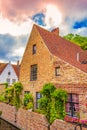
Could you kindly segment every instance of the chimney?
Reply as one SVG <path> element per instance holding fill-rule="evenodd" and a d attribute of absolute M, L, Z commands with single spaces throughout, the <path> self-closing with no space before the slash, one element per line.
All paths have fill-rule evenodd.
<path fill-rule="evenodd" d="M 51 32 L 57 35 L 59 35 L 59 27 L 56 28 L 51 31 Z"/>

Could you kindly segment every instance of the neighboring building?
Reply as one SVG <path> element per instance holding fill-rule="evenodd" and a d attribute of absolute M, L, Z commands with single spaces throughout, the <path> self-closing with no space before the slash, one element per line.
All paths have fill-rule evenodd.
<path fill-rule="evenodd" d="M 32 31 L 27 45 L 25 51 L 21 64 L 20 73 L 20 79 L 19 79 L 22 83 L 24 87 L 24 92 L 28 91 L 32 93 L 34 97 L 35 106 L 37 107 L 37 101 L 41 96 L 39 92 L 42 88 L 45 83 L 49 83 L 50 82 L 54 84 L 57 88 L 61 88 L 60 87 L 64 89 L 69 93 L 68 100 L 66 105 L 66 109 L 67 113 L 68 114 L 72 116 L 78 116 L 79 111 L 80 112 L 80 116 L 82 119 L 84 114 L 85 116 L 87 113 L 86 105 L 85 105 L 87 102 L 87 51 L 83 51 L 80 47 L 66 40 L 60 36 L 59 35 L 59 30 L 58 28 L 53 30 L 54 31 L 50 32 L 36 25 L 34 25 Z"/>
<path fill-rule="evenodd" d="M 10 63 L 0 63 L 0 84 L 7 82 L 8 82 L 9 86 L 10 85 L 13 83 L 18 81 L 19 77 L 19 65 L 13 65 L 9 62 Z"/>

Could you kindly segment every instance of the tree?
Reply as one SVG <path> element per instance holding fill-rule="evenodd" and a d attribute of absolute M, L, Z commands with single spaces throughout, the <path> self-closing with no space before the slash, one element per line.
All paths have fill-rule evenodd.
<path fill-rule="evenodd" d="M 39 111 L 46 116 L 50 124 L 56 119 L 63 119 L 65 115 L 65 102 L 67 99 L 67 92 L 61 89 L 57 90 L 53 84 L 49 83 L 44 85 L 42 90 L 41 91 L 42 97 L 43 98 L 39 99 L 38 103 L 39 101 Z"/>
<path fill-rule="evenodd" d="M 73 35 L 75 34 L 66 34 L 68 35 L 64 36 L 65 39 L 70 41 L 74 43 L 75 44 L 79 45 L 82 49 L 87 50 L 87 37 L 85 36 L 81 36 L 77 34 Z"/>

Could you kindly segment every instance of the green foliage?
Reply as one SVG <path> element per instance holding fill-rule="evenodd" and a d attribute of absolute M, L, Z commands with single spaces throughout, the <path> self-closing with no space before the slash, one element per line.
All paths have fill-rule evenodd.
<path fill-rule="evenodd" d="M 20 82 L 16 82 L 15 84 L 14 82 L 14 106 L 15 104 L 17 111 L 19 109 L 22 103 L 21 99 L 22 89 L 23 91 L 23 86 Z"/>
<path fill-rule="evenodd" d="M 23 85 L 19 82 L 17 82 L 15 83 L 11 86 L 8 87 L 6 83 L 5 93 L 1 95 L 0 96 L 0 100 L 10 104 L 16 106 L 17 111 L 19 107 L 20 109 L 21 103 L 22 105 L 21 96 L 23 88 Z"/>
<path fill-rule="evenodd" d="M 26 109 L 33 109 L 34 107 L 34 106 L 33 102 L 29 102 L 26 107 Z"/>
<path fill-rule="evenodd" d="M 59 89 L 57 90 L 55 90 L 53 94 L 53 96 L 55 104 L 55 109 L 57 113 L 58 118 L 63 119 L 64 119 L 65 114 L 66 116 L 65 109 L 65 103 L 67 100 L 67 92 L 65 90 Z"/>
<path fill-rule="evenodd" d="M 78 35 L 77 34 L 73 35 L 75 34 L 66 34 L 68 35 L 64 36 L 65 39 L 70 41 L 80 46 L 82 49 L 87 50 L 87 37 Z"/>
<path fill-rule="evenodd" d="M 51 98 L 51 95 L 54 91 L 56 89 L 53 84 L 49 83 L 44 85 L 42 90 L 41 93 L 42 95 L 48 97 L 46 98 Z"/>
<path fill-rule="evenodd" d="M 14 99 L 14 86 L 10 86 L 12 87 L 7 87 L 5 90 L 5 98 L 7 103 L 12 104 L 12 103 Z"/>
<path fill-rule="evenodd" d="M 0 117 L 2 115 L 2 111 L 0 111 Z"/>
<path fill-rule="evenodd" d="M 61 89 L 57 90 L 54 85 L 49 83 L 50 84 L 46 84 L 44 85 L 42 90 L 41 93 L 43 95 L 41 99 L 40 98 L 38 102 L 39 104 L 39 111 L 46 116 L 50 124 L 56 119 L 64 119 L 65 113 L 65 102 L 67 99 L 67 93 L 66 91 Z"/>
<path fill-rule="evenodd" d="M 5 102 L 5 96 L 2 92 L 2 94 L 0 94 L 0 100 L 1 102 Z"/>
<path fill-rule="evenodd" d="M 23 85 L 19 82 L 15 82 L 17 83 L 14 83 L 14 87 L 16 95 L 17 94 L 21 94 L 23 89 Z"/>
<path fill-rule="evenodd" d="M 24 95 L 24 100 L 23 98 L 24 106 L 26 109 L 34 109 L 34 102 L 32 94 L 28 93 L 30 94 L 27 93 L 25 94 Z"/>
<path fill-rule="evenodd" d="M 6 86 L 4 87 L 7 88 L 8 87 L 8 83 L 7 82 L 2 84 Z"/>

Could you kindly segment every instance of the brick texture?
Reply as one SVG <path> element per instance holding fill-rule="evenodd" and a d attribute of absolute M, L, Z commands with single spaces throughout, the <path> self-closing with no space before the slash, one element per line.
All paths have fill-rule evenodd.
<path fill-rule="evenodd" d="M 16 120 L 16 124 L 15 122 L 15 107 L 8 105 L 9 104 L 0 103 L 0 111 L 2 111 L 2 113 L 1 117 L 4 117 L 2 118 L 17 126 L 21 128 L 21 130 L 45 130 L 49 130 L 48 128 L 49 126 L 49 124 L 47 120 L 44 115 L 38 114 L 40 113 L 31 112 L 27 110 L 22 109 L 22 108 L 18 110 L 18 112 L 16 114 L 17 115 Z M 50 126 L 50 130 L 68 130 L 74 130 L 75 128 L 75 126 L 76 124 L 71 123 L 73 124 L 64 121 L 62 120 L 57 120 L 59 119 L 55 120 L 51 126 Z M 82 126 L 82 130 L 87 130 L 87 128 L 83 127 Z M 79 126 L 78 129 L 76 130 L 79 130 Z"/>
<path fill-rule="evenodd" d="M 20 74 L 20 80 L 22 83 L 24 87 L 24 91 L 29 91 L 33 94 L 34 98 L 34 102 L 36 103 L 36 92 L 40 91 L 45 83 L 49 83 L 50 82 L 54 84 L 58 88 L 60 87 L 66 90 L 67 90 L 68 93 L 74 93 L 79 94 L 79 99 L 80 109 L 81 113 L 87 114 L 86 113 L 86 109 L 85 105 L 87 102 L 87 97 L 86 99 L 87 93 L 87 73 L 86 73 L 83 71 L 57 57 L 51 54 L 44 41 L 37 30 L 38 29 L 34 26 L 31 33 L 28 43 L 26 47 L 24 55 L 21 63 Z M 35 65 L 33 64 L 37 64 L 38 66 L 37 80 L 35 81 L 30 81 L 30 69 L 31 65 Z M 55 67 L 56 67 L 59 66 L 60 68 L 60 74 L 59 76 L 55 76 Z M 35 43 L 36 45 L 36 54 L 33 55 L 32 52 L 32 47 Z M 81 114 L 81 116 L 83 119 L 82 115 L 84 114 Z M 84 112 L 85 110 L 85 113 Z"/>

